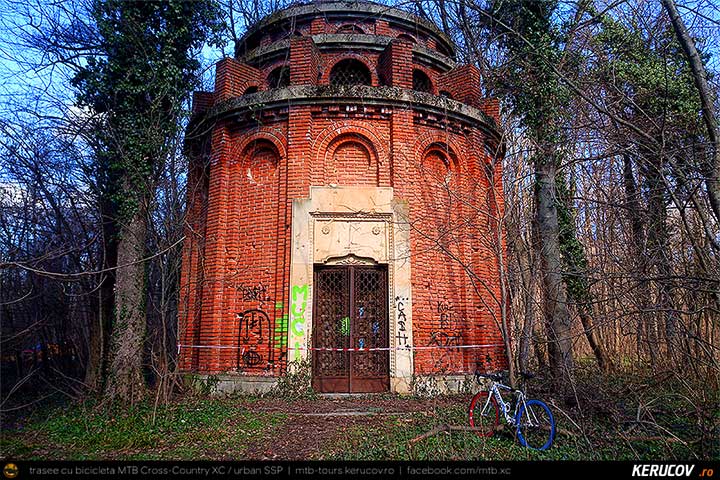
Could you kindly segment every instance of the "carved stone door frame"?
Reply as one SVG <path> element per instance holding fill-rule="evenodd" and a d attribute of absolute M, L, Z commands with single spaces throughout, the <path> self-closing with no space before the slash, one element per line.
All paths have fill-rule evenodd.
<path fill-rule="evenodd" d="M 410 227 L 407 220 L 408 206 L 406 202 L 394 198 L 391 187 L 310 187 L 310 198 L 293 200 L 291 246 L 287 352 L 288 368 L 291 370 L 304 362 L 314 363 L 313 345 L 315 292 L 315 266 L 320 265 L 382 265 L 387 271 L 387 287 L 389 388 L 392 392 L 409 393 L 413 375 L 412 354 L 412 301 L 410 249 Z"/>

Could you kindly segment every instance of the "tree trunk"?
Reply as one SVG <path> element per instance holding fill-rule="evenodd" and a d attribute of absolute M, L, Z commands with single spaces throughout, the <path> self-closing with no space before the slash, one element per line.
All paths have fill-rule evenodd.
<path fill-rule="evenodd" d="M 523 282 L 526 286 L 525 290 L 524 321 L 520 340 L 518 364 L 520 372 L 528 371 L 528 366 L 530 355 L 530 347 L 533 343 L 534 322 L 535 318 L 533 305 L 534 299 L 533 290 L 534 292 L 534 282 L 532 278 L 532 272 L 529 273 L 527 281 L 523 280 Z"/>
<path fill-rule="evenodd" d="M 536 156 L 536 182 L 535 197 L 537 208 L 536 218 L 538 233 L 539 258 L 542 264 L 544 295 L 544 311 L 548 342 L 548 349 L 550 368 L 558 389 L 563 392 L 569 387 L 573 368 L 573 359 L 570 316 L 567 307 L 567 295 L 562 273 L 562 265 L 560 249 L 556 186 L 556 158 L 552 155 L 545 155 L 541 158 Z"/>
<path fill-rule="evenodd" d="M 538 325 L 538 322 L 533 322 L 532 339 L 532 344 L 539 371 L 544 371 L 548 369 L 547 350 L 547 342 L 543 331 L 542 326 Z"/>
<path fill-rule="evenodd" d="M 88 360 L 85 373 L 85 383 L 91 391 L 102 392 L 107 366 L 110 331 L 113 323 L 115 274 L 114 269 L 117 265 L 117 229 L 113 220 L 115 216 L 115 209 L 112 200 L 104 199 L 101 203 L 101 211 L 103 238 L 103 255 L 102 270 L 108 270 L 102 273 L 98 293 L 98 299 L 94 309 L 96 313 L 89 326 Z"/>
<path fill-rule="evenodd" d="M 107 386 L 105 392 L 105 398 L 131 404 L 143 397 L 145 393 L 145 384 L 143 376 L 142 365 L 146 327 L 145 304 L 145 267 L 144 258 L 147 227 L 146 208 L 138 207 L 121 229 L 120 240 L 118 246 L 118 264 L 115 288 L 115 324 L 112 331 L 110 369 Z"/>
<path fill-rule="evenodd" d="M 564 175 L 556 174 L 556 181 L 558 200 L 558 206 L 559 240 L 562 257 L 566 269 L 564 277 L 568 298 L 576 305 L 586 338 L 601 370 L 606 373 L 610 370 L 611 364 L 597 335 L 592 316 L 592 297 L 589 285 L 587 259 L 584 245 L 577 239 L 577 229 L 575 221 L 574 207 L 572 201 L 571 187 Z"/>
<path fill-rule="evenodd" d="M 714 105 L 712 92 L 707 80 L 707 73 L 695 44 L 677 10 L 674 0 L 661 0 L 669 16 L 678 40 L 686 55 L 692 71 L 693 79 L 701 101 L 703 118 L 712 147 L 712 157 L 707 169 L 706 187 L 711 207 L 718 222 L 720 222 L 720 134 L 718 130 L 717 113 Z"/>
<path fill-rule="evenodd" d="M 572 299 L 577 304 L 578 312 L 583 328 L 587 340 L 595 357 L 599 367 L 603 372 L 607 373 L 612 370 L 612 363 L 609 359 L 602 344 L 599 340 L 592 316 L 592 308 L 588 303 L 578 299 Z"/>
<path fill-rule="evenodd" d="M 654 155 L 648 152 L 645 162 L 645 181 L 647 186 L 648 200 L 647 254 L 649 259 L 650 272 L 655 278 L 656 312 L 664 318 L 664 330 L 667 354 L 672 358 L 678 353 L 677 328 L 677 318 L 672 291 L 672 268 L 670 264 L 669 251 L 670 246 L 667 219 L 666 192 L 667 187 L 663 179 L 664 160 L 661 153 Z M 658 349 L 659 345 L 649 347 Z"/>
<path fill-rule="evenodd" d="M 657 365 L 657 345 L 656 324 L 654 315 L 649 314 L 649 283 L 646 278 L 647 272 L 645 227 L 644 217 L 640 203 L 640 196 L 633 171 L 632 160 L 630 154 L 626 153 L 623 156 L 623 170 L 626 212 L 628 212 L 633 240 L 630 247 L 630 255 L 635 258 L 635 263 L 632 267 L 632 276 L 637 284 L 639 313 L 637 333 L 637 347 L 640 352 L 648 355 L 653 366 Z"/>
<path fill-rule="evenodd" d="M 518 228 L 512 233 L 515 238 L 515 249 L 519 271 L 519 276 L 521 292 L 524 299 L 524 303 L 523 324 L 519 342 L 518 365 L 520 371 L 525 372 L 529 370 L 530 349 L 532 345 L 537 343 L 538 339 L 534 339 L 536 278 L 534 273 L 537 271 L 536 264 L 536 256 L 533 255 L 532 248 L 528 248 Z M 537 235 L 533 230 L 532 236 Z"/>

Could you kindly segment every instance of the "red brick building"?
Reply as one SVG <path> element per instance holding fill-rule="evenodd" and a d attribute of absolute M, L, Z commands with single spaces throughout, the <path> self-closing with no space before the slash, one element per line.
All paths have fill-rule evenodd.
<path fill-rule="evenodd" d="M 504 244 L 496 221 L 503 213 L 498 102 L 481 96 L 479 71 L 473 66 L 455 64 L 453 43 L 433 25 L 403 11 L 372 3 L 326 2 L 292 7 L 271 15 L 252 27 L 236 46 L 236 57 L 218 62 L 214 92 L 195 93 L 194 118 L 187 134 L 192 158 L 188 178 L 188 217 L 181 284 L 179 346 L 181 370 L 215 376 L 225 389 L 266 389 L 296 361 L 311 364 L 314 389 L 326 392 L 409 391 L 427 382 L 442 389 L 456 389 L 478 361 L 505 364 L 500 333 L 500 264 Z"/>

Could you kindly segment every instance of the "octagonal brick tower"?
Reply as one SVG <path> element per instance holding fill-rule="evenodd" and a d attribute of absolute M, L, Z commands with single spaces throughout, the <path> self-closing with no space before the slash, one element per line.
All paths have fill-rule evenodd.
<path fill-rule="evenodd" d="M 495 219 L 502 217 L 501 148 L 497 100 L 482 98 L 479 71 L 473 66 L 455 64 L 453 43 L 432 24 L 403 11 L 377 4 L 361 2 L 325 2 L 291 7 L 271 15 L 252 27 L 236 46 L 236 56 L 217 63 L 214 92 L 196 92 L 189 134 L 188 212 L 179 309 L 179 359 L 181 370 L 212 377 L 220 390 L 266 390 L 291 368 L 303 366 L 311 370 L 313 387 L 320 392 L 409 392 L 413 387 L 455 391 L 479 362 L 484 368 L 502 367 L 505 361 L 499 329 L 500 303 L 499 271 L 505 248 Z"/>

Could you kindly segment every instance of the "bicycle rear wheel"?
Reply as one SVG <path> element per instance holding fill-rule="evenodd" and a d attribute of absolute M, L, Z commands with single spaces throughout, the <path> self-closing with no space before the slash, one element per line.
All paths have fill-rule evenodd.
<path fill-rule="evenodd" d="M 481 437 L 489 437 L 493 435 L 499 422 L 499 408 L 496 399 L 487 391 L 479 391 L 473 398 L 470 404 L 469 411 L 469 420 L 471 427 L 481 429 L 474 432 Z"/>
<path fill-rule="evenodd" d="M 555 424 L 553 415 L 548 406 L 543 402 L 539 400 L 527 400 L 519 409 L 516 420 L 518 437 L 520 444 L 528 448 L 539 450 L 546 450 L 551 446 L 555 435 Z"/>

